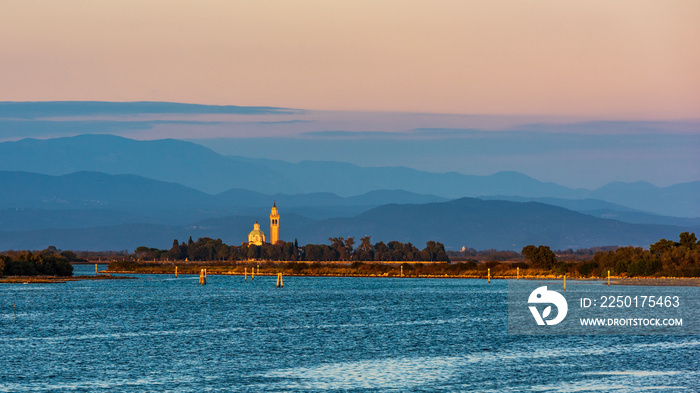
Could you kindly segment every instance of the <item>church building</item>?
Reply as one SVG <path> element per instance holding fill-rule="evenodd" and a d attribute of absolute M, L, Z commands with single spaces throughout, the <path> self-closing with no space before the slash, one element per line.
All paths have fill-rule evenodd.
<path fill-rule="evenodd" d="M 265 236 L 264 232 L 260 229 L 260 225 L 257 221 L 255 222 L 253 231 L 250 232 L 248 236 L 248 245 L 255 245 L 262 246 L 265 242 Z"/>
<path fill-rule="evenodd" d="M 279 213 L 275 202 L 271 210 L 270 219 L 270 244 L 276 244 L 279 240 Z M 266 239 L 264 232 L 260 228 L 260 224 L 256 221 L 253 231 L 250 232 L 248 236 L 248 244 L 261 246 L 265 243 Z"/>

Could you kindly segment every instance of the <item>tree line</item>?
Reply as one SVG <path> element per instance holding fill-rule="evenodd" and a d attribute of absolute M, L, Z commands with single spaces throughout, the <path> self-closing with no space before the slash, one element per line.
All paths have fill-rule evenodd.
<path fill-rule="evenodd" d="M 189 241 L 181 243 L 175 238 L 172 247 L 168 250 L 164 250 L 142 246 L 135 249 L 135 258 L 144 260 L 234 261 L 251 260 L 284 261 L 435 261 L 443 261 L 448 262 L 449 258 L 442 243 L 433 241 L 428 241 L 422 251 L 410 243 L 403 243 L 396 241 L 371 243 L 371 236 L 361 238 L 360 243 L 356 244 L 354 237 L 329 237 L 329 244 L 309 244 L 300 247 L 297 240 L 290 242 L 279 241 L 275 244 L 229 246 L 220 239 L 215 239 L 203 237 L 194 242 L 190 236 Z"/>
<path fill-rule="evenodd" d="M 560 274 L 571 273 L 582 276 L 593 276 L 602 277 L 606 276 L 609 270 L 611 275 L 632 277 L 645 276 L 700 277 L 700 243 L 694 233 L 684 232 L 679 235 L 679 241 L 662 239 L 655 243 L 650 245 L 649 249 L 630 246 L 595 252 L 590 260 L 567 264 L 559 259 L 555 253 L 546 246 L 541 245 L 537 247 L 529 245 L 522 249 L 522 253 L 528 261 L 528 266 L 540 269 L 553 271 Z"/>
<path fill-rule="evenodd" d="M 21 251 L 7 251 L 0 254 L 0 277 L 5 276 L 35 276 L 39 275 L 50 276 L 72 276 L 73 272 L 73 267 L 70 262 L 79 260 L 73 251 L 59 251 L 53 245 L 44 250 L 35 252 L 23 250 Z"/>
<path fill-rule="evenodd" d="M 89 253 L 85 252 L 61 251 L 52 246 L 40 251 L 7 251 L 0 253 L 0 276 L 20 276 L 47 275 L 70 276 L 73 271 L 71 262 L 86 261 L 85 257 L 91 256 L 113 260 L 117 259 L 215 261 L 250 261 L 248 260 L 329 262 L 344 261 L 353 262 L 358 269 L 376 269 L 370 262 L 383 261 L 407 262 L 414 261 L 451 261 L 442 243 L 431 241 L 421 250 L 410 243 L 403 243 L 396 241 L 371 243 L 371 237 L 365 236 L 357 245 L 353 237 L 345 238 L 341 237 L 329 238 L 329 244 L 308 244 L 300 247 L 295 239 L 294 243 L 281 241 L 276 244 L 228 246 L 219 239 L 203 238 L 180 243 L 176 239 L 169 250 L 140 247 L 131 256 L 127 251 Z M 640 247 L 610 247 L 586 250 L 582 253 L 570 251 L 553 251 L 547 246 L 526 245 L 520 253 L 509 251 L 487 250 L 481 253 L 471 249 L 451 253 L 458 263 L 453 263 L 450 269 L 461 272 L 491 268 L 494 273 L 511 269 L 535 269 L 541 272 L 551 272 L 573 276 L 605 277 L 608 270 L 614 276 L 653 276 L 700 277 L 700 243 L 694 233 L 682 232 L 678 241 L 662 239 L 645 249 Z M 433 274 L 428 266 L 422 267 L 406 264 L 404 270 L 420 269 L 421 274 Z M 587 260 L 578 260 L 578 256 L 593 253 Z M 489 256 L 490 260 L 460 259 L 466 257 L 479 258 Z"/>

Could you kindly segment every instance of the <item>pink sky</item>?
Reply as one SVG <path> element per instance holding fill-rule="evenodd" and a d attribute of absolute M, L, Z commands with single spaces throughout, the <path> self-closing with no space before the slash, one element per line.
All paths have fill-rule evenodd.
<path fill-rule="evenodd" d="M 261 105 L 323 110 L 340 110 L 572 116 L 605 119 L 700 119 L 700 1 L 524 1 L 408 0 L 386 1 L 229 1 L 126 1 L 9 1 L 3 2 L 0 18 L 0 101 L 87 100 L 128 101 L 150 100 L 230 105 Z"/>

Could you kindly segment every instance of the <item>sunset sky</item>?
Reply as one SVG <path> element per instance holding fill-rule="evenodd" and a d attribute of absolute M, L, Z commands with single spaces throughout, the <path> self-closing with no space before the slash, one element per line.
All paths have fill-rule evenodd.
<path fill-rule="evenodd" d="M 3 1 L 0 20 L 0 101 L 93 100 L 118 101 L 168 101 L 223 105 L 261 105 L 319 110 L 378 111 L 469 114 L 570 116 L 592 119 L 700 119 L 700 1 L 444 1 L 292 1 L 184 1 L 79 1 L 75 0 L 55 1 Z"/>

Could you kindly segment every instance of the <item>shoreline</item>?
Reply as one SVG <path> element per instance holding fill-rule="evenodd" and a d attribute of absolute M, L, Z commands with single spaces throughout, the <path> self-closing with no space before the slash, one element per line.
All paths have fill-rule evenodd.
<path fill-rule="evenodd" d="M 455 275 L 443 274 L 409 275 L 391 274 L 387 273 L 379 274 L 320 273 L 289 273 L 281 272 L 283 276 L 294 277 L 344 277 L 367 278 L 424 279 L 473 279 L 488 280 L 487 274 L 481 275 L 477 274 Z M 667 286 L 695 286 L 700 287 L 700 278 L 696 277 L 689 278 L 679 277 L 636 277 L 632 278 L 611 276 L 610 285 Z M 497 276 L 491 275 L 490 280 L 532 280 L 562 281 L 563 275 L 522 275 L 518 278 L 510 275 L 504 276 Z M 162 272 L 131 270 L 118 271 L 114 270 L 105 270 L 100 273 L 115 274 L 146 274 L 175 275 L 175 272 Z M 246 277 L 245 273 L 234 271 L 219 271 L 207 269 L 207 276 L 237 276 Z M 599 281 L 603 284 L 607 284 L 607 277 L 567 277 L 566 281 Z M 276 277 L 279 272 L 261 272 L 254 275 L 255 276 Z M 178 272 L 178 275 L 199 276 L 198 272 Z M 248 272 L 247 277 L 252 275 Z"/>
<path fill-rule="evenodd" d="M 0 277 L 0 284 L 46 284 L 65 283 L 69 281 L 96 280 L 112 280 L 135 279 L 135 277 L 121 276 L 112 276 L 108 274 L 100 274 L 92 276 L 68 276 L 64 277 L 58 276 L 18 276 Z"/>

